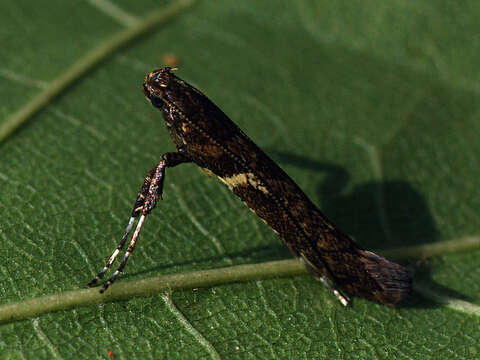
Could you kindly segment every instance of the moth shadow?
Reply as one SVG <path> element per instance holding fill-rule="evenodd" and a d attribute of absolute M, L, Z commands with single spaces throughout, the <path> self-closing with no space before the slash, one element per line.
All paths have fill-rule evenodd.
<path fill-rule="evenodd" d="M 440 307 L 441 302 L 446 302 L 449 298 L 457 300 L 460 300 L 471 303 L 475 301 L 475 297 L 470 297 L 466 295 L 440 284 L 433 280 L 431 273 L 431 268 L 427 262 L 422 262 L 421 260 L 415 265 L 414 274 L 414 288 L 412 294 L 402 307 L 417 308 L 425 309 L 426 308 L 435 308 Z M 428 296 L 429 293 L 439 300 L 438 301 L 432 300 L 432 296 Z M 427 296 L 423 294 L 427 292 Z"/>
<path fill-rule="evenodd" d="M 431 214 L 425 201 L 419 192 L 407 181 L 373 181 L 351 187 L 349 183 L 350 175 L 345 169 L 337 165 L 323 162 L 301 155 L 277 151 L 269 151 L 269 155 L 278 163 L 287 167 L 293 166 L 310 171 L 323 174 L 324 178 L 316 187 L 316 193 L 311 198 L 326 216 L 364 248 L 372 250 L 382 250 L 390 248 L 403 247 L 432 243 L 437 240 L 438 234 Z M 467 300 L 465 296 L 435 282 L 432 278 L 428 261 L 422 263 L 420 267 L 416 264 L 403 261 L 404 265 L 411 270 L 414 275 L 414 283 L 419 280 L 435 293 Z M 424 296 L 418 291 L 414 290 L 412 295 L 403 307 L 412 307 L 425 308 L 438 307 L 437 303 Z"/>

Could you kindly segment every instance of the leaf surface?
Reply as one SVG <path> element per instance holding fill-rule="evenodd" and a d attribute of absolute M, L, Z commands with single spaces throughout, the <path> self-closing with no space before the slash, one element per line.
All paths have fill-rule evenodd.
<path fill-rule="evenodd" d="M 480 220 L 479 113 L 478 26 L 479 2 L 430 2 L 322 1 L 267 1 L 202 1 L 107 58 L 0 144 L 0 304 L 5 304 L 82 287 L 96 274 L 119 240 L 144 175 L 165 152 L 175 150 L 159 113 L 144 100 L 140 87 L 146 73 L 162 66 L 167 55 L 179 62 L 178 75 L 202 90 L 290 174 L 326 215 L 368 249 L 385 249 L 453 241 L 477 235 Z M 479 250 L 429 258 L 416 268 L 418 294 L 414 305 L 396 310 L 359 299 L 346 309 L 309 275 L 270 279 L 180 291 L 57 312 L 0 326 L 0 359 L 107 358 L 110 350 L 115 358 L 174 359 L 420 358 L 467 359 L 479 357 L 480 294 Z M 164 199 L 148 218 L 139 243 L 122 279 L 133 280 L 168 274 L 289 258 L 288 252 L 279 239 L 217 180 L 203 176 L 194 165 L 183 165 L 167 172 Z M 153 1 L 32 2 L 24 0 L 5 3 L 1 13 L 0 92 L 0 123 L 19 110 L 81 57 L 127 27 L 168 3 Z M 431 298 L 449 300 L 437 305 Z"/>

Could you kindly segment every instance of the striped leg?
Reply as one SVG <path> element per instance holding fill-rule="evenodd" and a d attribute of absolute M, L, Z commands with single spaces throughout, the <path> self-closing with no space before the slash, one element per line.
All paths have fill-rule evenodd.
<path fill-rule="evenodd" d="M 121 240 L 116 249 L 110 257 L 103 269 L 97 274 L 95 278 L 91 280 L 88 284 L 89 287 L 92 287 L 96 285 L 98 281 L 100 281 L 116 259 L 119 253 L 124 246 L 126 240 L 135 220 L 135 217 L 131 217 L 126 228 Z"/>
<path fill-rule="evenodd" d="M 301 256 L 300 255 L 299 259 L 306 267 L 307 269 L 311 271 L 314 276 L 316 280 L 320 281 L 330 292 L 332 292 L 335 297 L 340 301 L 342 305 L 347 306 L 350 301 L 350 299 L 347 294 L 333 287 L 329 282 L 328 278 L 324 276 L 319 275 L 318 271 L 307 261 L 305 257 Z"/>
<path fill-rule="evenodd" d="M 101 288 L 100 293 L 103 293 L 117 278 L 123 270 L 129 257 L 134 250 L 140 232 L 146 217 L 154 208 L 159 198 L 161 199 L 163 191 L 163 184 L 165 176 L 165 169 L 168 167 L 173 167 L 185 162 L 190 162 L 190 159 L 181 153 L 178 152 L 174 153 L 167 153 L 163 155 L 161 160 L 156 167 L 152 169 L 146 177 L 136 200 L 130 219 L 120 242 L 102 270 L 97 275 L 93 280 L 88 283 L 89 288 L 96 285 L 104 276 L 111 266 L 124 246 L 135 221 L 138 216 L 140 217 L 133 235 L 122 261 L 117 269 L 108 281 Z"/>
<path fill-rule="evenodd" d="M 350 299 L 347 295 L 331 286 L 326 277 L 322 276 L 316 278 L 319 281 L 327 287 L 327 289 L 331 291 L 336 298 L 340 301 L 342 305 L 347 306 L 350 301 Z"/>
<path fill-rule="evenodd" d="M 106 283 L 105 282 L 100 290 L 100 293 L 104 293 L 111 284 L 114 283 L 117 278 L 121 273 L 126 265 L 128 259 L 134 249 L 140 232 L 146 217 L 147 216 L 142 214 L 139 220 L 131 241 L 120 264 L 117 269 L 112 276 L 108 279 Z"/>

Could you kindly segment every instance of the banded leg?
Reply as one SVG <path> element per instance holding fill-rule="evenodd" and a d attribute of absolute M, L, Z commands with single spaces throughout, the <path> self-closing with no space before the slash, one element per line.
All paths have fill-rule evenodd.
<path fill-rule="evenodd" d="M 162 156 L 162 160 L 148 174 L 144 180 L 144 182 L 135 202 L 129 221 L 121 240 L 116 249 L 110 257 L 103 269 L 99 272 L 95 278 L 88 283 L 89 288 L 96 285 L 104 276 L 111 266 L 124 246 L 135 221 L 136 217 L 140 217 L 129 245 L 122 261 L 117 269 L 112 276 L 101 288 L 100 293 L 102 293 L 113 283 L 123 270 L 130 255 L 133 251 L 140 232 L 146 217 L 153 209 L 156 205 L 157 201 L 162 198 L 164 178 L 165 178 L 165 169 L 168 167 L 173 167 L 186 162 L 192 162 L 187 156 L 179 152 L 174 152 L 170 153 L 166 153 Z"/>
<path fill-rule="evenodd" d="M 99 272 L 95 278 L 91 280 L 88 284 L 89 287 L 95 286 L 104 276 L 113 263 L 124 246 L 130 232 L 132 228 L 136 217 L 138 217 L 143 207 L 144 200 L 150 186 L 152 178 L 154 174 L 157 167 L 151 169 L 145 178 L 141 189 L 137 196 L 130 218 L 124 233 L 119 244 L 118 244 L 116 249 L 110 257 L 103 269 Z"/>
<path fill-rule="evenodd" d="M 332 286 L 329 281 L 328 278 L 320 274 L 318 270 L 312 265 L 308 261 L 307 259 L 300 255 L 299 259 L 314 276 L 316 280 L 320 281 L 336 298 L 340 301 L 342 305 L 347 306 L 350 301 L 350 299 L 348 295 Z"/>
<path fill-rule="evenodd" d="M 350 301 L 350 298 L 345 294 L 342 291 L 338 290 L 331 286 L 328 280 L 325 276 L 317 276 L 316 279 L 326 286 L 328 290 L 332 292 L 335 297 L 340 301 L 342 305 L 347 306 Z"/>

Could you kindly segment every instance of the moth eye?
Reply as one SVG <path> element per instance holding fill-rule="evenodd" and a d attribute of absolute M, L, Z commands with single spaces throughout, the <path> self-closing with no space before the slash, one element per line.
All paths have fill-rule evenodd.
<path fill-rule="evenodd" d="M 157 73 L 153 75 L 150 81 L 152 82 L 155 87 L 160 88 L 165 88 L 167 87 L 166 80 L 161 75 L 163 74 L 159 73 Z"/>
<path fill-rule="evenodd" d="M 161 71 L 157 70 L 156 70 L 150 73 L 150 81 L 156 82 L 160 82 L 161 80 Z"/>

